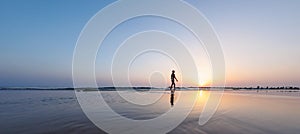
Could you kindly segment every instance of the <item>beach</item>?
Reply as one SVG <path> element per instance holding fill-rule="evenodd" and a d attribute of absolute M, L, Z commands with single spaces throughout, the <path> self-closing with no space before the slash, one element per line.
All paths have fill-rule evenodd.
<path fill-rule="evenodd" d="M 101 91 L 102 96 L 110 107 L 120 115 L 127 118 L 135 120 L 142 120 L 153 119 L 161 115 L 176 106 L 184 108 L 184 106 L 178 106 L 177 101 L 180 92 L 198 96 L 196 103 L 186 119 L 178 126 L 168 133 L 276 133 L 298 133 L 300 130 L 300 96 L 299 92 L 285 92 L 275 91 L 261 92 L 242 90 L 237 91 L 231 90 L 225 90 L 220 103 L 216 112 L 208 122 L 201 126 L 198 123 L 200 115 L 210 94 L 215 91 L 176 91 L 174 98 L 174 107 L 170 103 L 170 91 L 151 91 L 152 94 L 162 93 L 162 97 L 154 104 L 147 106 L 143 106 L 133 105 L 125 101 L 118 95 L 117 91 Z M 75 91 L 71 90 L 18 90 L 0 90 L 0 116 L 1 114 L 0 131 L 1 134 L 18 133 L 26 133 L 30 134 L 39 133 L 106 133 L 98 128 L 89 120 L 82 110 L 76 98 Z M 86 91 L 82 93 L 90 93 L 95 94 L 99 92 L 95 91 Z M 183 98 L 187 103 L 191 103 L 188 98 Z M 130 95 L 132 91 L 123 91 Z"/>

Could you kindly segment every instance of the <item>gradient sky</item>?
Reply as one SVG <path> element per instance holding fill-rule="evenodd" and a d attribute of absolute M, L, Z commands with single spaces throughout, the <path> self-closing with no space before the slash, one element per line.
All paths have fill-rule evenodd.
<path fill-rule="evenodd" d="M 186 0 L 192 5 L 202 12 L 211 23 L 219 37 L 224 53 L 226 65 L 226 85 L 229 86 L 300 86 L 300 41 L 299 37 L 300 33 L 300 1 L 296 0 L 225 0 Z M 8 86 L 13 87 L 27 86 L 34 87 L 68 87 L 72 86 L 72 61 L 73 51 L 78 37 L 84 26 L 91 17 L 104 7 L 113 2 L 108 0 L 99 0 L 79 1 L 67 0 L 63 1 L 57 0 L 28 0 L 24 1 L 10 0 L 2 0 L 0 6 L 0 87 Z M 140 18 L 142 19 L 122 24 L 119 28 L 119 30 L 127 31 L 120 34 L 115 34 L 111 41 L 108 40 L 106 44 L 110 44 L 114 41 L 121 41 L 123 36 L 135 32 L 130 29 L 140 30 L 151 29 L 158 29 L 167 31 L 181 35 L 186 35 L 181 38 L 188 38 L 188 35 L 174 24 L 168 26 L 171 28 L 163 28 L 167 21 L 148 18 Z M 100 82 L 100 86 L 107 86 L 111 85 L 107 74 L 102 70 L 105 66 L 106 59 L 98 58 L 96 63 L 97 71 L 97 78 Z M 200 74 L 204 81 L 209 81 L 209 67 L 199 65 L 204 71 Z M 198 61 L 206 65 L 205 57 Z M 144 25 L 137 27 L 138 21 L 143 22 Z M 136 82 L 142 76 L 134 76 Z M 143 82 L 137 82 L 137 85 L 143 85 Z"/>

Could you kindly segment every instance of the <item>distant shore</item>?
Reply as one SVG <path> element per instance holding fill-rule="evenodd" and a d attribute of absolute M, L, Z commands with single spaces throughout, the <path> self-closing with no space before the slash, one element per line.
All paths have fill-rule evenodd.
<path fill-rule="evenodd" d="M 34 87 L 1 87 L 0 90 L 87 90 L 112 91 L 133 89 L 137 91 L 141 91 L 158 90 L 169 90 L 169 87 L 164 88 L 152 87 L 103 87 L 93 88 L 89 87 L 83 88 L 50 88 L 44 87 L 46 88 Z M 215 90 L 219 89 L 230 90 L 300 90 L 300 88 L 298 87 L 289 86 L 271 87 L 262 87 L 259 86 L 255 87 L 176 87 L 177 90 Z"/>

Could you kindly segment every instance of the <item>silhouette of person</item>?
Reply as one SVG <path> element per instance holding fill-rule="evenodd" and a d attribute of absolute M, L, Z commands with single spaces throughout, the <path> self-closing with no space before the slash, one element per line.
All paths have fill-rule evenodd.
<path fill-rule="evenodd" d="M 178 81 L 175 75 L 175 70 L 172 70 L 171 79 L 171 86 L 170 87 L 171 93 L 175 93 L 174 92 L 176 88 L 175 81 L 174 81 L 175 79 L 177 83 Z M 173 89 L 172 91 L 172 87 L 174 87 Z"/>
<path fill-rule="evenodd" d="M 174 93 L 171 93 L 170 98 L 170 103 L 172 107 L 174 104 Z"/>

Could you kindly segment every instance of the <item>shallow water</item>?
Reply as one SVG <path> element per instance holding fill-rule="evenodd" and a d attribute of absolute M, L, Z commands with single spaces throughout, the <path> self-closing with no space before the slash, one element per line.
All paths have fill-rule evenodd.
<path fill-rule="evenodd" d="M 277 94 L 268 94 L 243 91 L 236 92 L 230 91 L 225 91 L 217 111 L 211 119 L 207 123 L 202 126 L 198 125 L 199 116 L 209 96 L 213 92 L 207 91 L 180 91 L 193 95 L 197 94 L 198 98 L 192 112 L 189 115 L 180 125 L 169 133 L 299 133 L 300 129 L 300 98 L 297 92 L 289 92 L 290 96 L 280 92 L 274 92 Z M 55 91 L 47 90 L 43 91 L 39 90 L 4 90 L 0 92 L 0 134 L 13 133 L 78 133 L 105 133 L 98 128 L 86 117 L 77 101 L 74 91 Z M 133 105 L 123 99 L 114 91 L 107 91 L 101 93 L 108 105 L 119 114 L 127 118 L 138 120 L 142 120 L 153 119 L 173 108 L 170 102 L 170 93 L 163 91 L 152 92 L 152 94 L 163 93 L 162 97 L 156 103 L 146 106 Z M 174 97 L 174 107 L 180 105 L 176 102 L 179 96 L 177 91 Z M 191 103 L 190 99 L 185 97 L 186 103 Z M 184 106 L 178 106 L 184 109 Z M 131 94 L 130 91 L 125 93 Z M 96 92 L 88 92 L 91 93 L 98 93 Z"/>
<path fill-rule="evenodd" d="M 47 91 L 24 90 L 5 90 L 0 92 L 0 115 L 1 119 L 0 126 L 0 133 L 3 134 L 9 133 L 8 134 L 26 133 L 30 134 L 41 133 L 92 133 L 102 132 L 97 127 L 92 124 L 84 114 L 81 109 L 76 99 L 74 91 L 53 91 L 45 90 Z"/>
<path fill-rule="evenodd" d="M 199 108 L 194 110 L 186 120 L 178 127 L 171 132 L 178 133 L 187 132 L 214 133 L 271 133 L 275 134 L 288 133 L 299 133 L 300 129 L 300 97 L 282 95 L 281 97 L 279 94 L 274 95 L 256 94 L 248 94 L 244 92 L 242 94 L 238 93 L 231 93 L 225 92 L 222 99 L 217 111 L 214 115 L 205 125 L 201 126 L 195 123 L 197 119 L 201 113 Z"/>

